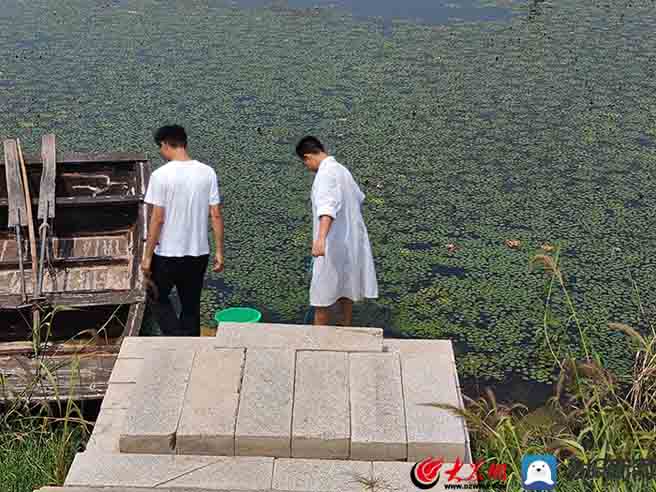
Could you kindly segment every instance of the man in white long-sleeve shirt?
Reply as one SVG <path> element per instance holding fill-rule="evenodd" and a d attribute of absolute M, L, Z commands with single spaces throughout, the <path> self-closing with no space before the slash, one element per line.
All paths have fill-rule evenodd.
<path fill-rule="evenodd" d="M 315 257 L 310 290 L 310 303 L 315 309 L 314 325 L 326 325 L 330 323 L 330 308 L 337 304 L 342 313 L 343 325 L 351 326 L 353 303 L 364 298 L 378 298 L 378 289 L 374 263 L 367 231 L 361 212 L 361 206 L 365 197 L 348 170 L 325 152 L 323 145 L 317 138 L 309 136 L 302 139 L 296 147 L 296 153 L 310 171 L 316 173 L 312 189 L 313 234 L 312 256 Z"/>

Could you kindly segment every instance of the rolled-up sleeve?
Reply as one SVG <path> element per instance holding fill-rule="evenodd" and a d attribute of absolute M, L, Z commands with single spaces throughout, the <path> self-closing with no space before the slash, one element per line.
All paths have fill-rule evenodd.
<path fill-rule="evenodd" d="M 210 190 L 209 205 L 219 205 L 222 201 L 220 191 L 220 187 L 218 177 L 215 171 L 212 171 L 212 174 Z"/>
<path fill-rule="evenodd" d="M 341 208 L 342 200 L 341 191 L 337 180 L 335 176 L 327 173 L 323 174 L 318 174 L 315 179 L 313 194 L 313 199 L 317 217 L 325 216 L 329 216 L 335 219 Z"/>
<path fill-rule="evenodd" d="M 150 178 L 144 202 L 151 205 L 163 207 L 165 203 L 165 195 L 161 181 L 158 177 L 157 173 L 153 173 Z"/>

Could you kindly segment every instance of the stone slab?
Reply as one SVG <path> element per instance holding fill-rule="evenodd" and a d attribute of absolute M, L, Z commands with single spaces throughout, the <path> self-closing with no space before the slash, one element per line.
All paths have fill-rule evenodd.
<path fill-rule="evenodd" d="M 165 350 L 180 351 L 194 351 L 218 347 L 218 345 L 215 338 L 207 337 L 124 337 L 119 354 L 117 359 L 136 358 L 142 358 L 151 353 Z"/>
<path fill-rule="evenodd" d="M 173 488 L 159 487 L 155 488 L 133 487 L 53 487 L 45 487 L 37 490 L 40 492 L 217 492 L 216 489 L 182 488 Z M 238 490 L 222 490 L 219 492 L 243 492 Z M 261 491 L 264 492 L 270 492 L 268 491 Z"/>
<path fill-rule="evenodd" d="M 337 460 L 289 459 L 282 458 L 275 461 L 272 490 L 279 492 L 360 492 L 370 490 L 363 485 L 362 481 L 370 479 L 372 471 L 372 462 Z"/>
<path fill-rule="evenodd" d="M 244 492 L 243 490 L 229 489 L 231 490 L 222 489 L 222 490 L 192 487 L 121 487 L 45 487 L 37 491 L 39 492 Z M 266 490 L 256 492 L 271 492 L 269 488 Z"/>
<path fill-rule="evenodd" d="M 101 410 L 110 409 L 127 409 L 131 406 L 136 389 L 136 383 L 109 383 L 101 404 Z"/>
<path fill-rule="evenodd" d="M 291 457 L 291 432 L 296 353 L 292 350 L 258 349 L 247 349 L 246 360 L 241 397 L 235 435 L 235 454 L 242 456 L 258 456 Z"/>
<path fill-rule="evenodd" d="M 394 352 L 404 354 L 424 354 L 428 352 L 436 358 L 446 358 L 455 364 L 455 357 L 451 340 L 415 339 L 384 339 L 383 344 L 383 352 Z"/>
<path fill-rule="evenodd" d="M 117 358 L 109 378 L 109 383 L 136 383 L 137 380 L 144 366 L 144 358 L 120 359 Z"/>
<path fill-rule="evenodd" d="M 409 357 L 415 354 L 426 354 L 430 353 L 432 358 L 436 360 L 445 358 L 451 360 L 454 370 L 455 383 L 458 390 L 459 406 L 464 409 L 464 404 L 462 396 L 462 390 L 460 385 L 456 367 L 455 356 L 451 340 L 408 339 L 385 339 L 383 350 L 386 352 L 396 352 L 404 356 Z M 469 436 L 467 431 L 466 438 L 466 454 L 464 460 L 467 464 L 473 461 L 471 454 Z M 465 429 L 467 428 L 465 421 L 464 423 Z"/>
<path fill-rule="evenodd" d="M 176 436 L 176 454 L 228 456 L 234 455 L 234 445 L 235 427 L 244 359 L 244 349 L 209 349 L 196 352 L 186 393 L 184 399 L 182 413 Z"/>
<path fill-rule="evenodd" d="M 116 453 L 120 452 L 119 442 L 121 433 L 125 431 L 125 425 L 127 418 L 128 409 L 116 409 L 108 408 L 102 410 L 99 414 L 87 445 L 86 449 L 98 452 L 111 453 Z"/>
<path fill-rule="evenodd" d="M 144 362 L 147 369 L 142 372 L 139 380 L 135 385 L 135 396 L 129 409 L 125 432 L 120 439 L 120 449 L 122 453 L 173 453 L 175 446 L 175 436 L 181 416 L 184 400 L 195 352 L 182 350 L 178 351 L 163 350 L 147 354 Z"/>
<path fill-rule="evenodd" d="M 381 352 L 383 337 L 382 329 L 374 328 L 329 327 L 308 325 L 261 324 L 222 323 L 217 331 L 216 340 L 220 346 L 231 347 L 261 348 L 307 350 L 346 351 L 366 351 Z"/>
<path fill-rule="evenodd" d="M 274 463 L 274 458 L 258 457 L 217 457 L 212 464 L 198 469 L 168 482 L 162 483 L 161 487 L 179 488 L 184 487 L 218 490 L 224 491 L 234 489 L 246 491 L 259 491 L 270 490 L 272 482 Z"/>
<path fill-rule="evenodd" d="M 87 451 L 76 455 L 65 482 L 65 487 L 154 487 L 171 481 L 186 474 L 215 462 L 217 458 L 213 457 L 165 455 L 119 454 L 109 454 Z"/>
<path fill-rule="evenodd" d="M 409 462 L 374 462 L 372 475 L 376 487 L 372 490 L 381 491 L 408 492 L 416 492 L 420 489 L 412 483 L 411 474 L 412 469 L 415 463 Z M 476 485 L 477 481 L 465 481 L 473 471 L 473 467 L 467 464 L 463 465 L 456 473 L 451 481 L 449 481 L 449 476 L 446 472 L 455 469 L 453 463 L 443 463 L 438 471 L 439 477 L 435 485 L 429 489 L 433 492 L 443 492 L 452 488 L 447 489 L 444 485 L 462 485 L 467 488 L 463 490 L 478 490 L 475 488 L 468 488 Z"/>
<path fill-rule="evenodd" d="M 435 403 L 446 404 L 462 408 L 462 401 L 457 382 L 457 369 L 448 357 L 437 357 L 429 350 L 400 353 L 407 428 L 408 450 L 408 461 L 417 462 L 429 456 L 443 457 L 447 462 L 455 462 L 458 457 L 462 462 L 468 457 L 468 439 L 464 419 L 447 410 L 443 410 L 430 405 Z"/>
<path fill-rule="evenodd" d="M 407 456 L 407 438 L 399 353 L 350 353 L 349 358 L 349 374 L 351 433 L 351 449 L 350 458 L 354 460 L 390 460 L 404 461 Z"/>
<path fill-rule="evenodd" d="M 348 379 L 348 354 L 344 352 L 297 351 L 295 389 L 292 426 L 292 457 L 302 458 L 348 459 L 349 455 L 350 425 Z"/>

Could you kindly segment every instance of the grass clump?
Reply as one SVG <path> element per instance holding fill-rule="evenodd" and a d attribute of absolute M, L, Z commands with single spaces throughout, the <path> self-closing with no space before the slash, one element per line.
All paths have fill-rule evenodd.
<path fill-rule="evenodd" d="M 543 255 L 535 259 L 550 275 L 544 313 L 551 311 L 556 289 L 562 292 L 565 305 L 569 308 L 569 322 L 575 325 L 580 337 L 581 350 L 578 357 L 571 353 L 559 358 L 561 347 L 550 342 L 549 315 L 545 314 L 544 323 L 545 346 L 550 350 L 560 371 L 553 395 L 544 406 L 531 412 L 524 406 L 499 404 L 490 389 L 477 400 L 467 399 L 466 410 L 457 412 L 466 418 L 472 438 L 474 460 L 507 464 L 507 480 L 500 485 L 504 491 L 521 490 L 521 459 L 526 454 L 554 454 L 558 459 L 558 490 L 568 492 L 648 492 L 656 490 L 656 478 L 640 477 L 635 473 L 623 479 L 608 476 L 584 477 L 580 464 L 591 466 L 599 460 L 640 461 L 656 457 L 656 332 L 651 321 L 649 333 L 642 333 L 626 324 L 610 323 L 608 328 L 628 336 L 634 354 L 632 374 L 620 377 L 606 368 L 602 357 L 588 338 L 565 285 L 556 252 L 553 257 Z M 646 315 L 642 305 L 638 302 L 641 317 Z"/>
<path fill-rule="evenodd" d="M 6 384 L 4 377 L 0 374 L 0 476 L 0 492 L 30 492 L 47 485 L 63 485 L 68 470 L 76 453 L 84 447 L 89 435 L 89 428 L 80 408 L 75 401 L 73 391 L 79 378 L 79 358 L 75 356 L 63 362 L 56 363 L 48 357 L 49 343 L 54 316 L 65 308 L 55 308 L 45 312 L 38 327 L 33 328 L 33 354 L 35 365 L 30 381 L 20 394 L 12 394 Z M 69 393 L 58 386 L 56 374 L 59 369 L 58 364 L 66 364 L 71 373 Z M 51 392 L 50 402 L 40 398 L 39 392 L 46 385 Z"/>
<path fill-rule="evenodd" d="M 77 425 L 67 428 L 59 423 L 46 423 L 22 419 L 22 421 L 15 421 L 10 425 L 3 425 L 0 434 L 0 490 L 8 492 L 30 492 L 46 485 L 62 485 L 69 467 L 77 450 L 83 446 L 86 436 L 83 427 Z"/>

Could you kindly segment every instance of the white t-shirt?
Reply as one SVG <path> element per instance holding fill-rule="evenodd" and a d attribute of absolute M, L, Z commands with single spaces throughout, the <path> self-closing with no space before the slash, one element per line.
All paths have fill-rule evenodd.
<path fill-rule="evenodd" d="M 221 203 L 217 174 L 211 167 L 198 161 L 171 161 L 156 170 L 152 173 L 144 201 L 149 204 L 165 208 L 165 217 L 158 244 L 155 250 L 155 254 L 168 257 L 199 256 L 209 254 L 208 229 L 209 206 Z"/>

